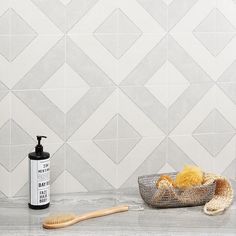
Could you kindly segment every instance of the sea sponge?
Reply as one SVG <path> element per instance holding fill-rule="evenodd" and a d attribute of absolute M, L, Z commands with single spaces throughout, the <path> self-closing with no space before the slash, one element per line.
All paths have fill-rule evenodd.
<path fill-rule="evenodd" d="M 203 173 L 201 169 L 199 167 L 195 166 L 186 165 L 182 171 L 177 174 L 175 182 L 176 187 L 181 188 L 188 188 L 194 186 L 201 185 L 203 181 Z"/>
<path fill-rule="evenodd" d="M 161 175 L 157 181 L 156 182 L 156 186 L 158 189 L 160 181 L 165 180 L 169 182 L 174 188 L 175 186 L 175 182 L 170 176 L 166 175 Z"/>

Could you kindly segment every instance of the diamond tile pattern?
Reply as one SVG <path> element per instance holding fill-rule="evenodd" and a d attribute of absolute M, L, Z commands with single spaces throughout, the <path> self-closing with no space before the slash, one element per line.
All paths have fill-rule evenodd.
<path fill-rule="evenodd" d="M 140 36 L 142 33 L 136 25 L 119 9 L 117 9 L 102 23 L 94 33 L 95 36 L 104 47 L 109 51 L 110 51 L 113 56 L 118 59 L 129 49 Z"/>
<path fill-rule="evenodd" d="M 133 127 L 120 115 L 117 115 L 111 119 L 108 123 L 94 138 L 94 142 L 115 162 L 118 163 L 124 159 L 129 152 L 133 149 L 136 144 L 140 141 L 141 137 Z"/>
<path fill-rule="evenodd" d="M 56 0 L 52 2 L 51 0 L 47 0 L 43 1 L 39 0 L 32 0 L 32 1 L 50 20 L 51 21 L 63 32 L 67 32 L 77 23 L 81 20 L 90 9 L 94 7 L 94 5 L 99 1 L 97 0 L 71 0 L 70 2 L 67 0 Z"/>
<path fill-rule="evenodd" d="M 173 64 L 168 61 L 166 61 L 162 67 L 149 79 L 145 85 L 146 88 L 167 108 L 173 104 L 178 98 L 188 87 L 190 83 L 185 78 L 173 65 Z"/>
<path fill-rule="evenodd" d="M 197 38 L 210 52 L 213 56 L 217 56 L 235 36 L 236 32 L 235 33 L 235 28 L 225 17 L 218 9 L 213 9 L 209 15 L 195 28 L 194 33 L 194 34 Z"/>
<path fill-rule="evenodd" d="M 226 120 L 225 119 L 219 111 L 215 110 L 213 110 L 204 120 L 197 128 L 193 133 L 194 138 L 214 156 L 219 153 L 232 138 L 235 134 L 235 130 L 233 126 Z"/>
<path fill-rule="evenodd" d="M 36 38 L 37 34 L 28 23 L 25 22 L 20 15 L 19 15 L 12 9 L 8 9 L 0 18 L 0 25 L 3 30 L 5 30 L 0 33 L 2 41 L 2 43 L 0 49 L 0 54 L 2 54 L 7 60 L 12 61 Z"/>
<path fill-rule="evenodd" d="M 193 164 L 201 166 L 204 170 L 226 175 L 231 178 L 236 178 L 235 164 L 236 160 L 236 41 L 236 5 L 234 1 L 174 0 L 101 1 L 95 0 L 22 0 L 0 5 L 0 180 L 0 197 L 8 197 L 28 195 L 28 161 L 27 154 L 35 148 L 35 135 L 44 134 L 49 138 L 43 142 L 45 149 L 51 153 L 51 193 L 83 192 L 137 186 L 138 175 L 181 170 L 184 164 Z"/>

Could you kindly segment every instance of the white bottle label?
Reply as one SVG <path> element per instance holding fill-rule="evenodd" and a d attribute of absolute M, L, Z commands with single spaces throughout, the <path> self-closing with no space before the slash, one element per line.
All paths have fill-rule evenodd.
<path fill-rule="evenodd" d="M 33 160 L 29 159 L 29 181 L 30 193 L 30 204 L 35 205 L 44 205 L 50 202 L 50 162 L 49 157 L 48 159 L 40 160 Z"/>

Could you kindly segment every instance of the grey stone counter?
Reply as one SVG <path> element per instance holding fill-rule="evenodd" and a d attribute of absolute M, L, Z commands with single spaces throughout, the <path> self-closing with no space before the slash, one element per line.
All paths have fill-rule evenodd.
<path fill-rule="evenodd" d="M 236 235 L 236 201 L 227 212 L 221 215 L 215 216 L 206 216 L 202 211 L 202 206 L 198 207 L 167 209 L 152 209 L 147 207 L 140 198 L 137 190 L 133 189 L 125 190 L 91 193 L 62 195 L 52 196 L 52 202 L 49 209 L 41 210 L 31 210 L 27 208 L 27 198 L 0 199 L 0 235 L 21 235 L 28 236 L 35 235 L 39 236 L 50 235 L 84 235 L 140 235 L 230 235 Z M 88 220 L 67 228 L 55 230 L 46 230 L 41 227 L 42 220 L 50 214 L 58 212 L 74 212 L 79 214 L 94 210 L 125 203 L 132 205 L 139 205 L 145 209 L 137 212 L 133 210 L 104 217 Z"/>

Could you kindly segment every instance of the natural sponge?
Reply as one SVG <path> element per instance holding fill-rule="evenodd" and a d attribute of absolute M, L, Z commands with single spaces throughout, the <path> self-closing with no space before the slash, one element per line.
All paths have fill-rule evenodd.
<path fill-rule="evenodd" d="M 174 188 L 175 186 L 175 182 L 174 181 L 170 176 L 166 175 L 161 175 L 160 177 L 156 182 L 156 187 L 158 188 L 161 181 L 164 180 L 168 181 Z"/>
<path fill-rule="evenodd" d="M 181 188 L 188 188 L 194 186 L 201 185 L 203 181 L 203 173 L 201 169 L 199 167 L 195 166 L 186 165 L 182 171 L 177 174 L 175 183 L 176 187 Z"/>

